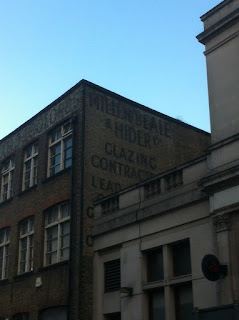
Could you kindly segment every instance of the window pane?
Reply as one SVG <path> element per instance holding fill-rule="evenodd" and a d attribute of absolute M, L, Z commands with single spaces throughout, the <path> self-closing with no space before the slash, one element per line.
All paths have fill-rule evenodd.
<path fill-rule="evenodd" d="M 50 162 L 51 167 L 55 166 L 59 164 L 60 164 L 61 160 L 61 156 L 62 155 L 58 154 L 51 157 L 51 164 Z"/>
<path fill-rule="evenodd" d="M 25 181 L 30 180 L 30 171 L 26 171 L 25 174 Z"/>
<path fill-rule="evenodd" d="M 53 134 L 52 132 L 51 139 L 51 143 L 55 142 L 56 141 L 61 138 L 61 128 L 57 129 Z"/>
<path fill-rule="evenodd" d="M 175 287 L 175 294 L 176 314 L 176 319 L 179 320 L 192 320 L 193 318 L 193 305 L 192 288 L 191 284 L 184 284 L 186 285 L 181 285 L 177 287 Z"/>
<path fill-rule="evenodd" d="M 32 156 L 32 146 L 30 147 L 26 150 L 26 158 L 28 158 Z"/>
<path fill-rule="evenodd" d="M 65 148 L 67 149 L 72 146 L 72 138 L 71 137 L 65 140 Z"/>
<path fill-rule="evenodd" d="M 25 237 L 25 238 L 21 240 L 21 250 L 23 250 L 27 248 L 27 237 Z"/>
<path fill-rule="evenodd" d="M 191 264 L 190 247 L 189 240 L 184 240 L 173 244 L 172 246 L 173 256 L 173 258 L 174 276 L 178 276 L 182 275 L 191 274 Z"/>
<path fill-rule="evenodd" d="M 20 263 L 20 273 L 24 273 L 26 270 L 26 262 L 24 261 Z"/>
<path fill-rule="evenodd" d="M 61 233 L 62 235 L 69 234 L 70 230 L 70 222 L 68 221 L 61 224 Z"/>
<path fill-rule="evenodd" d="M 55 227 L 52 227 L 48 229 L 47 230 L 47 239 L 49 240 L 56 239 L 58 236 L 58 226 L 53 226 Z"/>
<path fill-rule="evenodd" d="M 5 229 L 5 234 L 6 238 L 5 241 L 9 241 L 10 239 L 10 229 L 8 228 L 9 229 Z"/>
<path fill-rule="evenodd" d="M 30 217 L 29 224 L 29 231 L 34 231 L 34 217 Z"/>
<path fill-rule="evenodd" d="M 14 168 L 15 166 L 15 159 L 13 157 L 11 160 L 11 168 Z"/>
<path fill-rule="evenodd" d="M 32 247 L 33 247 L 34 243 L 34 235 L 30 235 L 29 238 L 29 246 Z"/>
<path fill-rule="evenodd" d="M 4 241 L 4 237 L 5 238 L 4 236 L 5 234 L 5 230 L 1 230 L 0 233 L 0 243 L 1 245 Z"/>
<path fill-rule="evenodd" d="M 163 263 L 163 258 L 162 247 L 152 251 L 147 254 L 148 262 L 148 281 L 150 282 L 154 281 L 163 280 L 164 276 Z"/>
<path fill-rule="evenodd" d="M 51 157 L 55 157 L 54 156 L 61 153 L 61 143 L 59 143 L 57 144 L 52 147 L 51 148 Z"/>
<path fill-rule="evenodd" d="M 72 156 L 72 149 L 70 148 L 71 149 L 66 149 L 66 153 L 65 157 L 66 159 L 70 159 Z"/>
<path fill-rule="evenodd" d="M 164 294 L 163 290 L 159 290 L 161 291 L 154 292 L 150 294 L 150 320 L 164 320 L 165 318 L 165 309 Z"/>
<path fill-rule="evenodd" d="M 25 162 L 25 169 L 26 171 L 30 170 L 31 166 L 31 160 L 29 160 Z"/>
<path fill-rule="evenodd" d="M 72 166 L 72 159 L 69 159 L 65 161 L 65 168 L 68 168 Z"/>
<path fill-rule="evenodd" d="M 69 204 L 66 204 L 61 206 L 62 218 L 65 218 L 69 216 Z"/>
<path fill-rule="evenodd" d="M 38 165 L 38 158 L 36 155 L 33 159 L 33 163 L 34 167 Z"/>
<path fill-rule="evenodd" d="M 54 253 L 47 254 L 47 262 L 48 266 L 50 264 L 52 264 L 57 262 L 57 252 L 52 252 Z"/>
<path fill-rule="evenodd" d="M 28 219 L 25 219 L 25 220 L 21 222 L 20 226 L 20 230 L 21 234 L 22 235 L 26 234 L 28 231 Z"/>
<path fill-rule="evenodd" d="M 61 248 L 68 248 L 70 244 L 70 236 L 68 235 L 64 236 L 63 236 L 61 240 Z"/>
<path fill-rule="evenodd" d="M 35 144 L 34 147 L 34 154 L 38 153 L 38 144 Z"/>
<path fill-rule="evenodd" d="M 52 209 L 47 213 L 46 220 L 46 225 L 49 224 L 53 223 L 57 221 L 58 221 L 58 209 L 57 207 Z"/>
<path fill-rule="evenodd" d="M 52 252 L 57 250 L 57 239 L 53 239 L 55 240 L 49 240 L 47 243 L 47 252 Z"/>
<path fill-rule="evenodd" d="M 55 308 L 51 308 L 43 311 L 40 316 L 40 320 L 67 320 L 67 307 L 57 307 Z"/>
<path fill-rule="evenodd" d="M 69 248 L 64 248 L 66 249 L 62 249 L 61 252 L 61 260 L 65 260 L 69 259 Z"/>

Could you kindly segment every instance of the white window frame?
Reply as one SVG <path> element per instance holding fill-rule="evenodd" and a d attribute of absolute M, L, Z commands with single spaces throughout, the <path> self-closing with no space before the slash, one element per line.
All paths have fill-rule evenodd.
<path fill-rule="evenodd" d="M 9 253 L 10 235 L 10 228 L 5 228 L 0 230 L 0 234 L 2 232 L 4 232 L 3 242 L 1 243 L 0 244 L 0 248 L 3 249 L 3 258 L 1 267 L 2 271 L 0 273 L 0 280 L 8 278 L 9 257 Z"/>
<path fill-rule="evenodd" d="M 34 246 L 34 216 L 31 216 L 19 222 L 19 249 L 18 270 L 18 274 L 20 274 L 32 271 L 33 269 Z M 25 233 L 23 233 L 23 226 L 24 224 L 28 224 L 27 225 Z M 26 248 L 23 249 L 22 246 L 23 241 L 26 241 Z M 21 269 L 21 265 L 23 261 L 25 263 L 24 268 L 24 270 Z M 22 260 L 23 252 L 24 250 L 25 252 L 25 260 Z"/>
<path fill-rule="evenodd" d="M 3 162 L 2 166 L 1 177 L 1 202 L 5 201 L 13 196 L 13 180 L 15 165 L 15 159 L 13 158 L 11 158 Z M 6 189 L 5 187 L 6 185 Z"/>
<path fill-rule="evenodd" d="M 62 244 L 62 238 L 65 236 L 69 235 L 69 239 L 70 237 L 70 230 L 67 234 L 62 234 L 62 227 L 65 222 L 69 222 L 70 224 L 70 202 L 64 202 L 48 209 L 45 213 L 45 236 L 44 261 L 44 265 L 46 266 L 61 262 L 69 259 L 69 255 L 67 258 L 62 257 L 61 254 L 62 250 L 66 249 L 70 250 L 70 238 L 69 240 L 69 244 L 67 247 L 63 247 Z M 57 225 L 57 237 L 54 239 L 57 241 L 57 245 L 55 250 L 49 251 L 47 250 L 48 246 L 48 241 L 49 243 L 52 239 L 48 240 L 48 233 L 50 229 L 56 227 Z M 56 252 L 56 261 L 54 262 L 48 263 L 48 256 L 52 255 Z M 62 208 L 65 206 L 69 207 L 68 208 L 68 216 L 66 217 L 62 217 Z M 56 214 L 56 218 L 55 221 L 49 222 L 51 223 L 48 222 L 50 213 L 52 215 L 55 210 Z"/>
<path fill-rule="evenodd" d="M 35 143 L 31 145 L 26 149 L 25 150 L 24 155 L 23 174 L 23 180 L 22 189 L 23 191 L 28 189 L 33 186 L 37 184 L 37 180 L 38 160 L 38 143 Z M 26 179 L 26 175 L 28 171 L 29 173 L 29 179 Z M 30 167 L 28 170 L 27 167 L 28 163 L 30 163 Z M 29 182 L 29 185 L 26 184 Z"/>
<path fill-rule="evenodd" d="M 49 136 L 49 142 L 48 163 L 48 177 L 52 176 L 65 169 L 72 166 L 72 125 L 68 122 L 56 128 Z M 66 148 L 66 142 L 71 136 L 71 143 L 70 147 Z M 60 149 L 57 154 L 52 152 L 57 145 L 59 145 Z M 71 157 L 67 159 L 66 154 L 68 149 L 71 149 Z M 59 162 L 52 164 L 52 160 L 54 160 L 58 155 L 60 159 Z M 70 165 L 66 164 L 66 160 L 70 160 Z M 55 172 L 56 167 L 60 167 L 58 168 L 60 169 Z"/>

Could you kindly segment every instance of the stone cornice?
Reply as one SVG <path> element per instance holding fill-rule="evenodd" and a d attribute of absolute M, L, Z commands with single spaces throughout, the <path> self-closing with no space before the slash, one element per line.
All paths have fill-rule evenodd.
<path fill-rule="evenodd" d="M 236 24 L 239 20 L 239 8 L 238 8 L 216 23 L 214 24 L 203 32 L 198 35 L 197 38 L 199 42 L 205 45 L 206 43 L 219 34 L 231 27 L 231 26 Z"/>

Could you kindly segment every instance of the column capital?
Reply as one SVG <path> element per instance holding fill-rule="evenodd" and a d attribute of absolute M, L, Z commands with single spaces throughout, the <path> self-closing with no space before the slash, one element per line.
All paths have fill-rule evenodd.
<path fill-rule="evenodd" d="M 231 218 L 229 214 L 224 214 L 222 215 L 214 216 L 212 220 L 213 225 L 215 226 L 216 232 L 227 231 L 229 231 L 231 228 Z"/>

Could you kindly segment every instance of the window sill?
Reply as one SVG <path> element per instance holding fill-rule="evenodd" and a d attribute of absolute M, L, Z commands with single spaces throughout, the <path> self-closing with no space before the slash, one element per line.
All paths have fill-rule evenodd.
<path fill-rule="evenodd" d="M 50 269 L 53 269 L 60 266 L 64 265 L 68 265 L 69 261 L 70 260 L 65 260 L 63 261 L 49 265 L 43 267 L 38 269 L 39 272 L 46 271 Z"/>
<path fill-rule="evenodd" d="M 179 283 L 184 282 L 192 281 L 192 275 L 190 274 L 186 274 L 188 275 L 183 275 L 170 278 L 168 281 L 170 284 L 175 284 Z"/>
<path fill-rule="evenodd" d="M 54 179 L 54 178 L 62 175 L 66 172 L 70 171 L 72 168 L 72 166 L 67 168 L 63 170 L 62 170 L 55 174 L 48 177 L 44 180 L 42 180 L 43 185 L 45 183 L 46 183 L 51 180 Z"/>
<path fill-rule="evenodd" d="M 0 203 L 0 206 L 2 206 L 12 201 L 13 199 L 13 197 L 11 197 L 6 200 Z"/>
<path fill-rule="evenodd" d="M 29 277 L 33 275 L 33 271 L 27 271 L 29 272 L 22 273 L 14 276 L 14 278 L 17 282 L 19 279 L 19 281 L 27 277 Z"/>
<path fill-rule="evenodd" d="M 18 197 L 19 197 L 37 188 L 37 185 L 35 185 L 18 193 Z"/>
<path fill-rule="evenodd" d="M 146 283 L 142 285 L 142 288 L 144 291 L 156 289 L 161 287 L 165 286 L 165 281 L 163 280 L 158 280 L 160 281 L 155 281 Z"/>
<path fill-rule="evenodd" d="M 142 284 L 143 291 L 152 290 L 163 287 L 167 285 L 174 285 L 183 283 L 192 281 L 192 276 L 190 273 L 189 275 L 185 275 L 171 278 L 167 280 L 162 280 L 151 282 L 149 282 Z"/>

